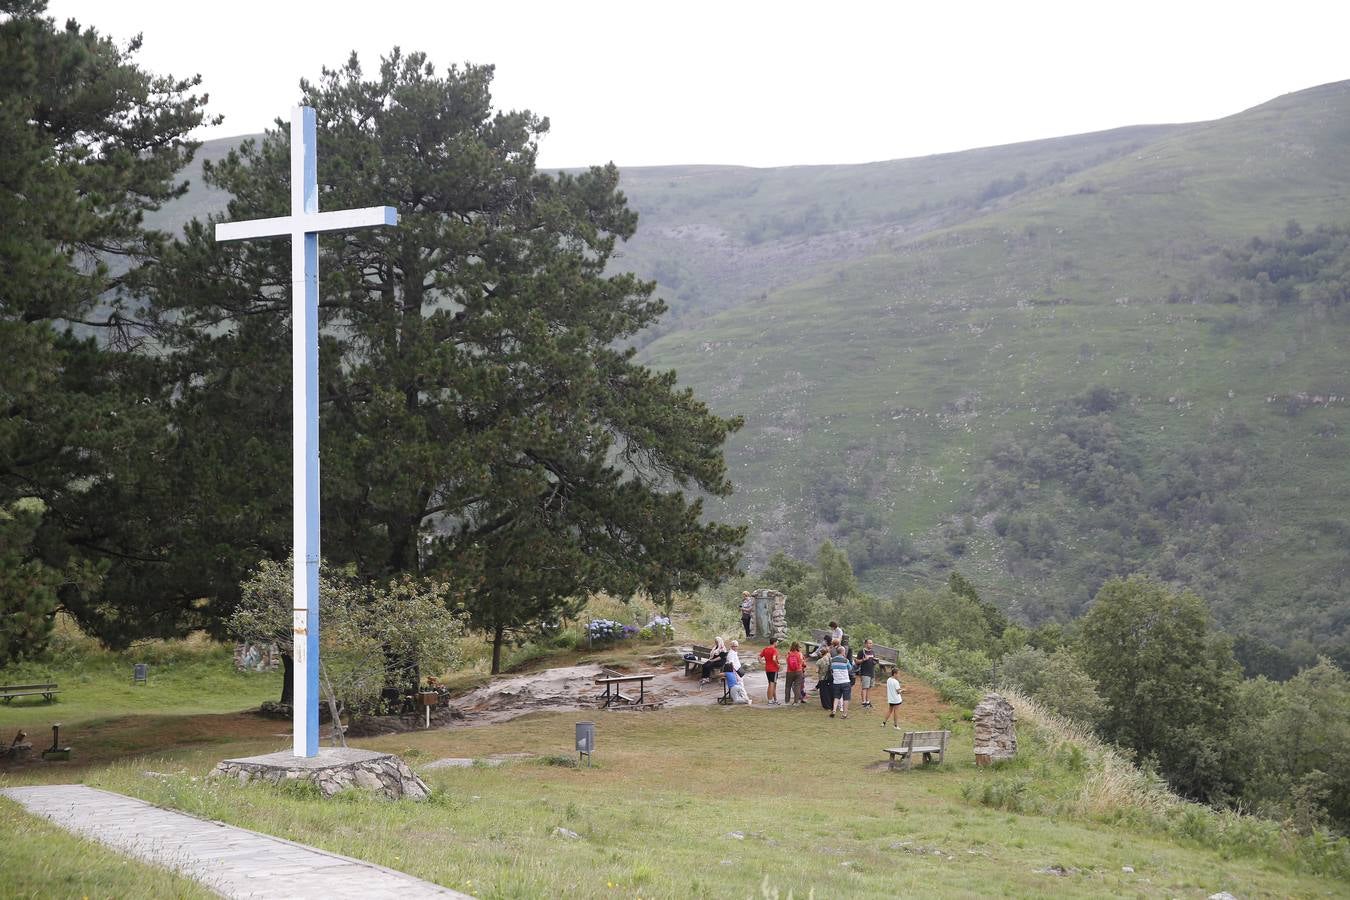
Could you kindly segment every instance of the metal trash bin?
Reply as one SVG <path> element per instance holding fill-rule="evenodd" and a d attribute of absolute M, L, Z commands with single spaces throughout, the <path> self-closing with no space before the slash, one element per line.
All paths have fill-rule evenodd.
<path fill-rule="evenodd" d="M 595 737 L 595 724 L 591 722 L 579 722 L 575 724 L 576 747 L 580 759 L 583 755 L 589 767 L 590 759 L 594 749 Z"/>

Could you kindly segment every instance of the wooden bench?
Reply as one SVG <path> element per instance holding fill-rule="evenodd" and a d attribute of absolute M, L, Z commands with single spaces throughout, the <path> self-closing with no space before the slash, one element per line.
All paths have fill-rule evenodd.
<path fill-rule="evenodd" d="M 48 703 L 54 699 L 54 695 L 60 693 L 56 683 L 44 683 L 40 684 L 14 685 L 0 686 L 0 700 L 7 704 L 17 697 L 42 695 Z"/>
<path fill-rule="evenodd" d="M 712 657 L 712 648 L 700 645 L 692 645 L 689 652 L 696 658 L 692 659 L 685 659 L 685 675 L 690 676 L 696 673 L 701 673 L 702 666 Z"/>
<path fill-rule="evenodd" d="M 931 754 L 936 753 L 938 765 L 943 761 L 947 744 L 950 737 L 951 731 L 905 732 L 902 746 L 885 749 L 889 756 L 888 770 L 895 770 L 897 757 L 904 759 L 904 769 L 911 769 L 914 755 L 923 754 L 925 764 L 931 760 Z"/>
<path fill-rule="evenodd" d="M 832 639 L 832 632 L 828 630 L 816 629 L 811 631 L 813 639 L 808 641 L 802 641 L 807 655 L 812 656 L 820 646 L 828 644 Z M 845 632 L 844 638 L 849 641 L 849 635 Z"/>
<path fill-rule="evenodd" d="M 595 681 L 596 685 L 604 685 L 605 691 L 599 698 L 602 707 L 609 707 L 616 703 L 641 704 L 645 698 L 645 683 L 656 676 L 649 674 L 625 675 L 606 671 L 606 673 L 596 677 Z M 635 698 L 622 693 L 622 685 L 637 682 L 639 686 L 639 697 Z"/>
<path fill-rule="evenodd" d="M 897 649 L 874 644 L 873 648 L 873 652 L 879 662 L 883 662 L 892 666 L 898 665 L 899 653 Z"/>

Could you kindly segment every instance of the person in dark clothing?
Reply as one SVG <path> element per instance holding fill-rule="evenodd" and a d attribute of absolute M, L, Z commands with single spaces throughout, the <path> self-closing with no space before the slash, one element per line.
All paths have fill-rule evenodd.
<path fill-rule="evenodd" d="M 715 641 L 710 658 L 702 665 L 700 685 L 708 683 L 713 672 L 721 672 L 726 661 L 728 650 L 723 638 L 719 636 Z"/>
<path fill-rule="evenodd" d="M 873 705 L 870 700 L 870 691 L 873 685 L 877 662 L 871 639 L 866 639 L 862 649 L 855 659 L 858 670 L 858 677 L 861 683 L 861 706 L 868 709 Z"/>

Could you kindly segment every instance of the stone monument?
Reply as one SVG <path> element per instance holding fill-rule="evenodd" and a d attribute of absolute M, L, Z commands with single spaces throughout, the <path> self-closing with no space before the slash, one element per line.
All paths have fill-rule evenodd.
<path fill-rule="evenodd" d="M 977 764 L 982 766 L 1013 758 L 1016 752 L 1015 713 L 1010 702 L 997 693 L 988 693 L 974 709 L 972 715 L 974 727 L 974 750 Z"/>
<path fill-rule="evenodd" d="M 430 793 L 428 786 L 399 758 L 391 754 L 352 748 L 324 748 L 324 753 L 314 757 L 298 757 L 280 753 L 221 761 L 212 772 L 210 776 L 234 778 L 241 783 L 256 781 L 272 784 L 300 780 L 313 782 L 326 798 L 343 790 L 357 788 L 380 794 L 390 799 L 425 799 Z"/>
<path fill-rule="evenodd" d="M 753 618 L 754 633 L 762 638 L 773 637 L 781 641 L 787 637 L 786 604 L 786 595 L 774 590 L 761 588 L 750 593 L 755 603 Z"/>

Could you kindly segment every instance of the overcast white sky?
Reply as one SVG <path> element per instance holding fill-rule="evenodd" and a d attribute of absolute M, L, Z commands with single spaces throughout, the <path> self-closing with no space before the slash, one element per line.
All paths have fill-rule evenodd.
<path fill-rule="evenodd" d="M 622 166 L 707 163 L 765 166 L 886 160 L 1146 123 L 1197 121 L 1230 115 L 1287 92 L 1350 77 L 1350 3 L 1345 0 L 1110 2 L 1103 0 L 929 0 L 922 2 L 676 0 L 460 2 L 233 0 L 225 3 L 158 0 L 51 0 L 48 13 L 60 22 L 71 16 L 120 40 L 143 33 L 142 66 L 158 73 L 203 74 L 214 112 L 225 114 L 225 122 L 202 138 L 261 132 L 296 101 L 298 80 L 339 64 L 355 49 L 371 72 L 392 46 L 425 51 L 439 65 L 467 61 L 497 65 L 494 96 L 500 108 L 528 108 L 551 119 L 553 129 L 541 146 L 541 164 L 550 169 L 613 161 Z"/>

